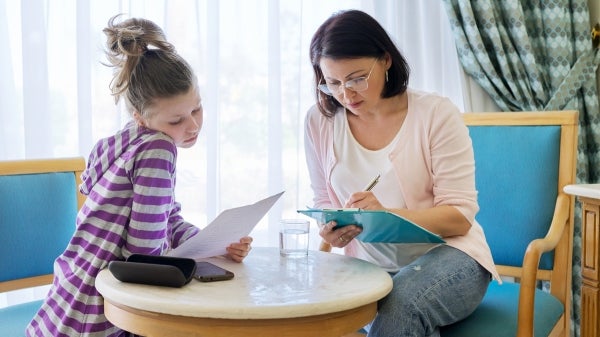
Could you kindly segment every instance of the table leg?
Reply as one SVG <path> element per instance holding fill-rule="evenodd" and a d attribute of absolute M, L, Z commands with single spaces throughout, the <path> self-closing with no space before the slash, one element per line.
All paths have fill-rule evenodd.
<path fill-rule="evenodd" d="M 579 198 L 582 202 L 582 253 L 581 260 L 582 276 L 581 299 L 581 337 L 595 337 L 600 336 L 600 328 L 598 319 L 600 312 L 600 260 L 599 250 L 600 242 L 600 200 L 585 198 Z"/>

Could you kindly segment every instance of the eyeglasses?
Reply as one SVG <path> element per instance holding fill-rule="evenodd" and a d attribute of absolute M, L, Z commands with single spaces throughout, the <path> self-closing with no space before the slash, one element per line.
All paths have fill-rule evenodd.
<path fill-rule="evenodd" d="M 331 96 L 341 94 L 344 89 L 348 89 L 357 92 L 364 91 L 368 89 L 368 81 L 377 61 L 376 59 L 369 71 L 368 75 L 359 77 L 349 80 L 345 82 L 337 83 L 322 83 L 318 85 L 318 89 L 324 93 Z"/>

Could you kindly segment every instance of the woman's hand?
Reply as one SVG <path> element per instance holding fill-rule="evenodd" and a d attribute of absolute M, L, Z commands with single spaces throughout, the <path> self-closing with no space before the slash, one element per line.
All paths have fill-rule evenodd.
<path fill-rule="evenodd" d="M 374 194 L 370 191 L 363 191 L 359 192 L 354 192 L 346 202 L 344 206 L 346 208 L 359 208 L 365 210 L 383 210 L 384 208 Z"/>
<path fill-rule="evenodd" d="M 252 249 L 251 244 L 253 240 L 250 236 L 240 238 L 239 242 L 231 244 L 226 248 L 227 252 L 226 256 L 233 260 L 237 262 L 242 262 L 244 258 L 248 255 L 251 249 Z"/>
<path fill-rule="evenodd" d="M 332 229 L 338 224 L 334 221 L 330 221 L 330 222 L 320 228 L 319 235 L 323 238 L 325 242 L 329 243 L 331 246 L 340 248 L 344 247 L 353 239 L 362 232 L 362 228 L 355 225 L 349 225 L 341 227 L 337 229 Z"/>

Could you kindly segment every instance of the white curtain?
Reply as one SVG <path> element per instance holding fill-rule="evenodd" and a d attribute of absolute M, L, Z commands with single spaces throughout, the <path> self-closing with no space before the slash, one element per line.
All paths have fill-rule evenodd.
<path fill-rule="evenodd" d="M 411 65 L 411 87 L 448 96 L 464 111 L 462 73 L 457 60 L 454 44 L 441 1 L 381 0 L 168 0 L 0 0 L 0 134 L 0 160 L 47 157 L 86 156 L 96 141 L 117 131 L 128 118 L 121 107 L 115 106 L 108 89 L 112 70 L 104 65 L 104 36 L 102 31 L 110 17 L 118 13 L 151 19 L 163 27 L 168 38 L 198 73 L 205 112 L 205 123 L 198 143 L 194 148 L 179 150 L 177 196 L 187 220 L 202 228 L 222 210 L 250 203 L 285 189 L 283 197 L 254 230 L 255 246 L 277 246 L 277 220 L 283 217 L 298 217 L 296 210 L 311 204 L 311 193 L 303 153 L 303 120 L 305 112 L 313 103 L 312 76 L 308 49 L 310 38 L 320 23 L 337 10 L 351 8 L 364 10 L 377 18 L 393 37 Z M 316 249 L 318 242 L 315 225 L 310 248 Z M 0 307 L 15 301 L 0 294 Z"/>

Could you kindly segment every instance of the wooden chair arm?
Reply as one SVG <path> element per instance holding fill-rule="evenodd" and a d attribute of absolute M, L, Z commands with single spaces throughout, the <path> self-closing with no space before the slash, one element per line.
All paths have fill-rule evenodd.
<path fill-rule="evenodd" d="M 553 218 L 548 232 L 544 238 L 531 241 L 526 250 L 523 262 L 523 269 L 520 284 L 520 288 L 518 312 L 518 318 L 517 337 L 524 336 L 533 336 L 533 319 L 535 290 L 537 281 L 537 273 L 540 259 L 542 254 L 556 248 L 566 228 L 570 210 L 570 197 L 563 193 L 559 193 L 556 202 Z"/>

